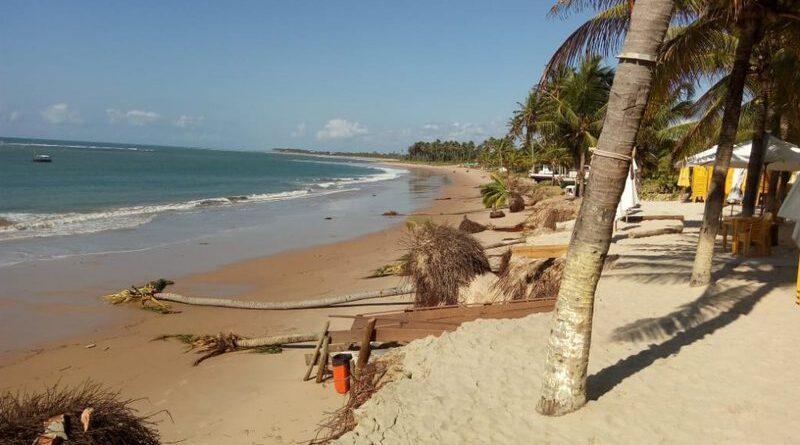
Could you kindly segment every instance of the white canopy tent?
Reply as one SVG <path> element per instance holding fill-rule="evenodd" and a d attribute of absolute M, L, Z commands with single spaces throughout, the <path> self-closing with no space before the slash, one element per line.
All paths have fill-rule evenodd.
<path fill-rule="evenodd" d="M 774 171 L 800 171 L 800 147 L 785 141 L 783 141 L 771 135 L 766 135 L 767 146 L 764 161 L 767 170 Z M 752 141 L 748 141 L 734 146 L 731 161 L 730 168 L 747 168 L 750 154 L 752 147 Z M 713 147 L 688 158 L 678 163 L 678 166 L 705 166 L 714 164 L 716 156 L 717 146 Z"/>

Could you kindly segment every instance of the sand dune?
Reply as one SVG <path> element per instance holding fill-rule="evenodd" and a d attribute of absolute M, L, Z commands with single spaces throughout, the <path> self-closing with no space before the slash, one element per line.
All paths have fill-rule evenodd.
<path fill-rule="evenodd" d="M 794 408 L 800 397 L 800 380 L 796 367 L 800 360 L 796 339 L 800 332 L 800 309 L 794 304 L 794 282 L 797 257 L 795 248 L 778 247 L 772 257 L 741 260 L 721 255 L 716 268 L 723 278 L 707 289 L 687 288 L 697 229 L 690 229 L 689 233 L 623 241 L 613 245 L 611 253 L 621 254 L 613 270 L 605 272 L 598 288 L 589 382 L 590 402 L 580 411 L 558 418 L 541 417 L 534 409 L 539 397 L 550 314 L 536 314 L 519 320 L 483 320 L 462 325 L 459 330 L 436 339 L 419 340 L 404 348 L 405 378 L 386 386 L 358 411 L 358 428 L 336 441 L 342 444 L 438 444 L 469 443 L 504 444 L 537 443 L 553 444 L 692 443 L 795 443 L 797 422 Z M 695 227 L 702 208 L 693 204 L 645 203 L 645 209 L 654 213 L 690 213 L 686 226 Z M 550 234 L 548 241 L 563 240 L 564 233 Z M 621 225 L 621 233 L 635 225 Z"/>

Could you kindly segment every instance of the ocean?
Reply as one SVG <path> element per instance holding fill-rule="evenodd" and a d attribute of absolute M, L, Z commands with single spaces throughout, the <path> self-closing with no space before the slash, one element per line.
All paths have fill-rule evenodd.
<path fill-rule="evenodd" d="M 263 152 L 201 149 L 130 144 L 0 138 L 0 266 L 79 255 L 135 251 L 238 231 L 261 229 L 262 249 L 251 243 L 239 256 L 247 257 L 332 240 L 330 233 L 315 237 L 302 227 L 304 218 L 319 221 L 347 218 L 348 224 L 337 226 L 335 239 L 350 237 L 387 227 L 392 222 L 379 214 L 391 209 L 403 213 L 424 206 L 443 182 L 442 177 L 352 159 L 324 158 Z M 31 162 L 35 154 L 50 154 L 52 163 Z"/>

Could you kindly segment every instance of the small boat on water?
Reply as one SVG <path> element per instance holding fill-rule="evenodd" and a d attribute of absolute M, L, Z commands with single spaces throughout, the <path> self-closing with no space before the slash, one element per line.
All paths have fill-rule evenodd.
<path fill-rule="evenodd" d="M 42 154 L 34 154 L 32 161 L 34 162 L 47 163 L 52 162 L 52 158 L 48 155 Z"/>

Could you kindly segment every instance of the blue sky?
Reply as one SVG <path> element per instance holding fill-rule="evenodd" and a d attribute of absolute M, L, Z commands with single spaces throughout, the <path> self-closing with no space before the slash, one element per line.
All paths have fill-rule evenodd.
<path fill-rule="evenodd" d="M 566 19 L 545 17 L 554 0 L 502 1 L 200 1 L 144 1 L 138 2 L 5 0 L 0 22 L 0 135 L 261 150 L 285 146 L 339 150 L 403 151 L 413 141 L 435 139 L 483 140 L 486 136 L 504 134 L 507 118 L 535 82 L 552 51 L 586 16 Z"/>

